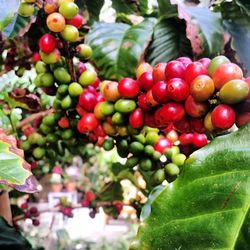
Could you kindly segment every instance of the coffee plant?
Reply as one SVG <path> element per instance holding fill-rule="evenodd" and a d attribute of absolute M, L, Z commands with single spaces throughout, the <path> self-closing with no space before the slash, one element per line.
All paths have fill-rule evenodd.
<path fill-rule="evenodd" d="M 120 180 L 128 179 L 136 187 L 140 195 L 125 204 L 135 208 L 142 221 L 136 238 L 131 244 L 130 249 L 249 249 L 249 185 L 250 79 L 247 75 L 250 70 L 249 54 L 250 50 L 250 5 L 244 0 L 222 1 L 184 1 L 120 1 L 113 0 L 108 8 L 112 8 L 116 22 L 100 22 L 104 1 L 48 0 L 3 1 L 4 8 L 0 6 L 1 54 L 0 133 L 0 178 L 1 188 L 13 188 L 19 191 L 30 193 L 38 192 L 37 183 L 46 173 L 62 171 L 57 165 L 68 165 L 76 155 L 88 162 L 88 170 L 107 151 L 116 152 L 116 162 L 106 161 L 108 167 L 100 183 L 101 187 L 79 188 L 82 192 L 82 201 L 74 206 L 63 198 L 58 205 L 58 210 L 68 217 L 72 217 L 72 209 L 80 207 L 91 207 L 90 217 L 94 217 L 100 206 L 115 217 L 119 215 L 124 204 Z M 31 218 L 34 225 L 39 225 L 39 212 L 25 203 L 21 205 L 22 215 L 13 220 L 15 224 L 19 219 Z M 143 179 L 143 185 L 138 182 L 138 176 Z"/>

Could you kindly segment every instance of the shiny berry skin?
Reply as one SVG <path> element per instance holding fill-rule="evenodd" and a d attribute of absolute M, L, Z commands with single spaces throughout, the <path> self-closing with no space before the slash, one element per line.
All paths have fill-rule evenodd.
<path fill-rule="evenodd" d="M 157 142 L 154 144 L 154 148 L 156 152 L 157 151 L 163 154 L 165 150 L 165 149 L 173 147 L 172 146 L 172 144 L 168 138 L 159 138 Z"/>
<path fill-rule="evenodd" d="M 180 57 L 175 60 L 181 62 L 182 62 L 185 67 L 187 67 L 191 62 L 192 64 L 192 60 L 188 57 Z"/>
<path fill-rule="evenodd" d="M 214 82 L 216 89 L 220 89 L 223 85 L 232 80 L 238 79 L 242 79 L 243 75 L 243 73 L 240 67 L 237 65 L 233 63 L 226 63 L 218 66 L 212 75 L 212 78 Z"/>
<path fill-rule="evenodd" d="M 79 104 L 87 111 L 93 111 L 95 107 L 95 106 L 97 103 L 97 99 L 95 95 L 96 94 L 94 94 L 89 91 L 87 91 L 85 90 L 79 97 Z"/>
<path fill-rule="evenodd" d="M 168 63 L 158 63 L 158 64 L 154 66 L 152 73 L 153 77 L 153 82 L 156 83 L 160 81 L 164 81 L 166 80 L 165 71 L 167 64 Z"/>
<path fill-rule="evenodd" d="M 229 129 L 235 123 L 236 117 L 234 110 L 228 105 L 222 104 L 220 104 L 212 111 L 211 116 L 212 123 L 215 128 L 224 129 Z"/>
<path fill-rule="evenodd" d="M 195 147 L 200 148 L 205 146 L 208 142 L 207 138 L 205 134 L 200 134 L 196 133 L 194 134 L 193 135 L 193 140 L 192 142 Z"/>
<path fill-rule="evenodd" d="M 34 219 L 33 218 L 32 223 L 34 226 L 39 226 L 40 225 L 40 221 L 38 219 Z"/>
<path fill-rule="evenodd" d="M 44 34 L 39 40 L 39 46 L 40 50 L 47 54 L 51 53 L 55 48 L 56 44 L 56 40 L 55 37 L 50 34 Z"/>
<path fill-rule="evenodd" d="M 184 118 L 185 112 L 183 105 L 180 103 L 173 102 L 169 102 L 158 109 L 155 113 L 155 119 L 157 123 L 158 124 L 164 126 L 168 124 L 170 122 L 175 122 L 179 121 Z"/>
<path fill-rule="evenodd" d="M 208 76 L 206 75 L 199 75 L 194 79 L 190 85 L 190 93 L 196 101 L 205 101 L 207 100 L 213 95 L 215 88 L 213 80 Z"/>
<path fill-rule="evenodd" d="M 189 85 L 183 80 L 179 78 L 173 78 L 167 82 L 167 93 L 168 97 L 175 101 L 183 101 L 188 97 L 189 93 Z"/>
<path fill-rule="evenodd" d="M 66 117 L 62 117 L 58 122 L 58 126 L 64 129 L 69 128 L 70 124 L 69 125 L 69 121 Z"/>
<path fill-rule="evenodd" d="M 211 59 L 207 58 L 202 58 L 198 60 L 198 62 L 202 63 L 205 68 L 208 68 L 209 63 L 210 65 Z"/>
<path fill-rule="evenodd" d="M 144 72 L 139 78 L 138 82 L 140 89 L 147 91 L 148 90 L 152 88 L 153 84 L 154 84 L 153 79 L 152 73 L 148 72 Z"/>
<path fill-rule="evenodd" d="M 114 206 L 118 214 L 120 214 L 123 208 L 123 203 L 120 201 L 115 201 L 114 204 Z"/>
<path fill-rule="evenodd" d="M 138 108 L 136 109 L 130 114 L 129 119 L 129 124 L 130 124 L 132 128 L 139 128 L 143 126 L 143 112 L 141 108 Z"/>
<path fill-rule="evenodd" d="M 205 119 L 201 118 L 191 118 L 189 122 L 193 132 L 201 133 L 205 133 L 206 131 L 205 127 L 204 126 L 204 122 L 203 120 Z"/>
<path fill-rule="evenodd" d="M 197 76 L 202 75 L 208 75 L 207 69 L 206 69 L 202 63 L 198 62 L 194 62 L 190 64 L 189 64 L 186 69 L 185 74 L 185 80 L 188 84 L 192 84 L 191 83 Z"/>
<path fill-rule="evenodd" d="M 76 16 L 70 19 L 67 19 L 66 22 L 67 24 L 75 26 L 76 28 L 80 28 L 81 27 L 83 23 L 83 19 L 81 15 L 79 14 L 76 15 Z"/>
<path fill-rule="evenodd" d="M 165 70 L 166 80 L 169 80 L 173 78 L 179 78 L 184 79 L 185 71 L 185 67 L 182 62 L 174 60 L 168 63 Z"/>
<path fill-rule="evenodd" d="M 92 191 L 87 191 L 85 194 L 85 199 L 90 202 L 94 200 L 95 200 L 96 196 L 95 195 Z"/>
<path fill-rule="evenodd" d="M 150 90 L 146 93 L 146 102 L 150 107 L 154 107 L 158 105 L 158 103 L 154 98 L 152 93 L 152 89 Z"/>
<path fill-rule="evenodd" d="M 31 214 L 35 214 L 38 213 L 38 209 L 35 207 L 31 207 L 29 211 L 30 211 Z"/>
<path fill-rule="evenodd" d="M 188 115 L 192 117 L 197 118 L 204 116 L 207 112 L 208 108 L 208 104 L 205 102 L 199 102 L 195 101 L 193 97 L 190 95 L 189 95 L 185 102 L 185 110 L 188 114 Z"/>
<path fill-rule="evenodd" d="M 93 113 L 87 113 L 82 116 L 82 118 L 78 121 L 77 126 L 77 128 L 80 133 L 86 133 L 94 131 L 98 126 L 99 125 L 99 121 L 98 120 Z"/>
<path fill-rule="evenodd" d="M 167 90 L 167 83 L 164 81 L 160 81 L 156 83 L 155 83 L 153 87 L 152 88 L 152 92 L 153 98 L 154 98 L 156 102 L 163 104 L 167 102 L 169 98 L 168 99 Z"/>
<path fill-rule="evenodd" d="M 20 207 L 22 209 L 27 209 L 28 207 L 27 203 L 22 203 Z"/>
<path fill-rule="evenodd" d="M 124 78 L 120 80 L 118 86 L 118 90 L 121 96 L 127 98 L 133 98 L 137 96 L 139 92 L 139 87 L 138 82 L 130 78 Z"/>
<path fill-rule="evenodd" d="M 180 144 L 183 145 L 183 146 L 192 144 L 193 140 L 193 133 L 184 133 L 180 135 L 179 138 Z"/>
<path fill-rule="evenodd" d="M 146 99 L 146 94 L 142 93 L 144 94 L 141 94 L 138 98 L 138 99 L 137 103 L 140 108 L 144 111 L 148 111 L 152 108 L 147 104 Z"/>

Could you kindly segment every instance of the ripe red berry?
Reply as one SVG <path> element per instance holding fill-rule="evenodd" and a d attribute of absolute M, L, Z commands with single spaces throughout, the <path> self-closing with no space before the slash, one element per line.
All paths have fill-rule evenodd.
<path fill-rule="evenodd" d="M 208 75 L 207 69 L 206 68 L 202 63 L 198 62 L 194 62 L 190 64 L 189 64 L 186 69 L 185 74 L 185 80 L 188 84 L 192 84 L 191 83 L 197 76 L 202 75 Z"/>
<path fill-rule="evenodd" d="M 124 78 L 119 81 L 118 88 L 119 93 L 122 97 L 129 98 L 133 98 L 137 96 L 139 92 L 139 87 L 138 82 L 130 78 Z"/>
<path fill-rule="evenodd" d="M 179 138 L 180 144 L 184 146 L 184 145 L 188 145 L 192 144 L 193 140 L 193 134 L 191 133 L 184 133 L 180 135 Z"/>
<path fill-rule="evenodd" d="M 235 123 L 236 117 L 234 110 L 228 105 L 220 104 L 212 111 L 211 116 L 212 123 L 215 128 L 224 129 L 228 129 Z"/>
<path fill-rule="evenodd" d="M 38 219 L 34 219 L 33 218 L 32 223 L 34 226 L 39 226 L 40 225 L 40 221 Z"/>
<path fill-rule="evenodd" d="M 77 14 L 77 15 L 70 19 L 67 19 L 66 22 L 67 24 L 75 26 L 76 28 L 80 28 L 81 27 L 83 23 L 83 19 L 81 15 L 79 14 Z"/>
<path fill-rule="evenodd" d="M 183 80 L 179 78 L 173 78 L 167 82 L 167 89 L 166 89 L 168 97 L 175 101 L 183 101 L 188 97 L 189 93 L 189 85 Z"/>
<path fill-rule="evenodd" d="M 62 117 L 58 122 L 58 126 L 64 129 L 69 128 L 70 124 L 68 118 L 66 117 Z"/>
<path fill-rule="evenodd" d="M 94 131 L 98 126 L 99 125 L 99 121 L 98 120 L 93 113 L 87 113 L 82 116 L 82 118 L 78 121 L 77 126 L 77 128 L 80 133 L 86 133 Z"/>
<path fill-rule="evenodd" d="M 123 203 L 120 201 L 115 201 L 114 204 L 114 206 L 118 214 L 120 214 L 123 208 Z"/>
<path fill-rule="evenodd" d="M 97 103 L 97 99 L 95 94 L 94 94 L 89 91 L 85 90 L 79 97 L 79 103 L 85 110 L 90 112 L 94 110 L 95 106 Z"/>
<path fill-rule="evenodd" d="M 159 138 L 157 142 L 154 144 L 154 148 L 156 152 L 157 151 L 163 154 L 166 148 L 171 148 L 172 146 L 172 144 L 168 138 L 165 138 L 161 137 L 163 138 Z"/>
<path fill-rule="evenodd" d="M 129 123 L 131 126 L 131 127 L 135 128 L 139 128 L 143 126 L 143 113 L 141 108 L 138 108 L 136 109 L 130 114 L 129 119 Z"/>
<path fill-rule="evenodd" d="M 22 209 L 27 209 L 28 207 L 27 203 L 22 203 L 20 207 Z"/>
<path fill-rule="evenodd" d="M 138 101 L 137 103 L 140 108 L 144 111 L 148 111 L 152 108 L 147 104 L 146 99 L 146 94 L 142 93 L 144 94 L 142 94 L 138 97 Z"/>
<path fill-rule="evenodd" d="M 94 200 L 96 198 L 94 193 L 91 191 L 87 191 L 85 194 L 85 199 L 90 202 Z"/>
<path fill-rule="evenodd" d="M 187 67 L 191 62 L 192 64 L 192 60 L 188 57 L 180 57 L 175 60 L 181 62 L 182 62 L 185 67 Z"/>
<path fill-rule="evenodd" d="M 147 91 L 147 90 L 151 89 L 154 83 L 153 81 L 153 77 L 151 72 L 144 72 L 139 78 L 138 82 L 140 89 Z"/>
<path fill-rule="evenodd" d="M 40 39 L 39 42 L 39 46 L 40 50 L 47 54 L 51 53 L 54 50 L 56 45 L 56 41 L 55 37 L 50 34 L 46 33 L 48 34 L 44 34 Z"/>
<path fill-rule="evenodd" d="M 195 147 L 200 148 L 206 145 L 208 142 L 207 138 L 205 134 L 200 134 L 196 133 L 194 134 L 193 135 L 193 140 L 192 142 Z"/>
<path fill-rule="evenodd" d="M 163 104 L 167 102 L 168 101 L 167 88 L 167 83 L 164 81 L 160 81 L 156 83 L 152 88 L 152 92 L 153 98 L 154 98 L 156 102 Z"/>
<path fill-rule="evenodd" d="M 37 214 L 38 213 L 38 209 L 35 207 L 31 207 L 29 211 L 30 211 L 31 214 Z"/>
<path fill-rule="evenodd" d="M 90 202 L 88 200 L 84 199 L 81 201 L 81 206 L 84 207 L 89 207 Z"/>
<path fill-rule="evenodd" d="M 165 71 L 166 79 L 169 80 L 173 78 L 179 78 L 184 79 L 185 69 L 185 67 L 182 62 L 174 60 L 172 61 L 170 61 L 167 65 Z"/>
<path fill-rule="evenodd" d="M 173 102 L 169 102 L 158 109 L 155 113 L 155 119 L 157 123 L 163 126 L 167 125 L 170 122 L 176 122 L 182 120 L 185 114 L 185 111 L 183 105 L 180 103 Z"/>

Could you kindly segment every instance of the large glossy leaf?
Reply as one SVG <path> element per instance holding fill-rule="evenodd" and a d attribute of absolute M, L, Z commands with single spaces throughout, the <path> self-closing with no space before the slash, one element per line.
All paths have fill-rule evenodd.
<path fill-rule="evenodd" d="M 154 32 L 152 42 L 149 47 L 147 53 L 146 57 L 147 61 L 154 65 L 160 62 L 168 61 L 176 58 L 179 56 L 192 56 L 192 51 L 189 40 L 186 38 L 185 31 L 185 21 L 179 21 L 175 19 L 163 19 L 158 22 L 154 29 Z"/>
<path fill-rule="evenodd" d="M 32 193 L 37 191 L 37 183 L 30 170 L 30 166 L 24 159 L 24 155 L 23 151 L 17 148 L 17 143 L 15 137 L 5 135 L 0 129 L 0 183 L 16 189 L 23 192 L 27 192 Z"/>
<path fill-rule="evenodd" d="M 146 48 L 151 39 L 153 28 L 156 22 L 156 18 L 149 18 L 137 25 L 131 26 L 121 23 L 95 23 L 91 29 L 86 39 L 88 44 L 93 48 L 93 54 L 92 59 L 95 63 L 99 70 L 99 75 L 104 78 L 109 79 L 118 79 L 124 76 L 133 76 L 137 65 L 143 55 Z"/>
<path fill-rule="evenodd" d="M 85 0 L 85 3 L 87 7 L 88 13 L 89 11 L 90 19 L 91 21 L 98 20 L 99 20 L 99 16 L 102 6 L 103 8 L 104 0 Z"/>
<path fill-rule="evenodd" d="M 180 19 L 181 17 L 186 21 L 186 37 L 190 40 L 192 48 L 194 55 L 200 55 L 208 57 L 212 57 L 220 53 L 224 46 L 224 41 L 222 23 L 221 17 L 219 13 L 215 13 L 207 8 L 191 7 L 187 7 L 179 6 L 178 10 Z"/>
<path fill-rule="evenodd" d="M 19 250 L 32 250 L 32 247 L 30 243 L 23 237 L 19 231 L 18 231 L 13 227 L 9 226 L 5 220 L 1 217 L 0 218 L 0 245 L 2 250 L 8 249 Z"/>
<path fill-rule="evenodd" d="M 232 37 L 232 46 L 235 50 L 241 61 L 250 74 L 250 60 L 249 56 L 250 52 L 250 45 L 249 47 L 250 41 L 250 3 L 246 1 L 242 0 L 235 0 L 232 2 L 223 2 L 221 5 L 221 11 L 224 21 L 224 25 L 225 29 L 229 32 Z"/>
<path fill-rule="evenodd" d="M 216 138 L 215 140 L 205 147 L 193 153 L 188 160 L 182 173 L 175 182 L 171 184 L 161 192 L 157 198 L 153 201 L 150 215 L 144 220 L 139 228 L 137 238 L 131 246 L 131 249 L 141 249 L 145 250 L 164 249 L 250 249 L 250 241 L 244 240 L 250 237 L 246 230 L 249 229 L 248 213 L 250 202 L 250 122 L 247 126 L 234 133 Z"/>
<path fill-rule="evenodd" d="M 124 0 L 112 0 L 112 7 L 118 12 L 130 14 L 136 11 L 137 10 L 137 6 L 135 2 L 131 1 L 129 2 L 128 0 L 127 2 Z"/>
<path fill-rule="evenodd" d="M 157 3 L 158 1 L 159 12 L 160 16 L 169 17 L 167 18 L 171 17 L 176 16 L 178 15 L 177 6 L 176 4 L 175 6 L 175 2 L 177 1 L 165 0 L 158 0 Z"/>

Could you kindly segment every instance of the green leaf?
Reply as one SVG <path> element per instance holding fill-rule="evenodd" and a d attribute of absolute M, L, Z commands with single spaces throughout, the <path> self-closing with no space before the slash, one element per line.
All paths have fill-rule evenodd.
<path fill-rule="evenodd" d="M 16 131 L 16 127 L 18 120 L 19 122 L 22 118 L 22 110 L 18 108 L 15 108 L 11 110 L 10 117 L 11 122 L 13 130 Z"/>
<path fill-rule="evenodd" d="M 221 11 L 224 21 L 224 25 L 225 29 L 229 32 L 232 37 L 232 41 L 231 43 L 233 48 L 236 52 L 239 57 L 241 62 L 246 68 L 249 74 L 250 70 L 250 57 L 249 59 L 250 48 L 249 43 L 250 45 L 250 4 L 243 1 L 239 1 L 227 2 L 223 2 L 220 7 Z"/>
<path fill-rule="evenodd" d="M 29 17 L 25 17 L 18 15 L 17 14 L 17 18 L 13 20 L 13 24 L 11 29 L 9 29 L 4 33 L 7 37 L 12 38 L 16 37 L 17 36 L 23 36 L 29 29 L 32 24 L 35 23 L 38 11 L 38 9 L 36 8 L 33 14 Z"/>
<path fill-rule="evenodd" d="M 180 56 L 191 56 L 192 52 L 189 40 L 185 37 L 185 21 L 179 21 L 175 19 L 161 19 L 154 28 L 154 32 L 152 42 L 149 47 L 147 52 L 146 59 L 149 62 L 154 65 L 160 62 L 168 61 L 176 58 Z"/>
<path fill-rule="evenodd" d="M 247 218 L 250 204 L 250 171 L 249 167 L 250 159 L 250 122 L 249 124 L 234 133 L 218 137 L 205 147 L 193 153 L 187 161 L 183 171 L 176 181 L 163 190 L 153 202 L 150 215 L 144 220 L 139 228 L 137 238 L 132 244 L 130 249 L 148 249 L 152 250 L 157 249 L 235 249 L 238 240 L 242 239 L 240 231 L 245 226 L 244 222 Z M 250 240 L 244 248 L 237 249 L 250 249 Z"/>
<path fill-rule="evenodd" d="M 208 57 L 212 57 L 220 53 L 224 46 L 224 42 L 222 22 L 221 17 L 219 13 L 215 13 L 211 11 L 207 8 L 191 7 L 182 7 L 180 5 L 178 9 L 179 13 L 179 17 L 185 20 L 187 28 L 186 29 L 186 37 L 190 40 L 192 48 L 194 55 L 204 56 Z"/>
<path fill-rule="evenodd" d="M 113 182 L 108 183 L 103 187 L 103 191 L 100 192 L 100 197 L 101 201 L 110 201 L 119 200 L 123 200 L 122 189 L 122 187 L 119 181 L 115 181 Z"/>
<path fill-rule="evenodd" d="M 5 135 L 4 133 L 0 131 L 0 183 L 16 189 L 23 192 L 28 192 L 32 193 L 37 191 L 36 182 L 30 170 L 30 165 L 23 159 L 24 155 L 23 156 L 23 151 L 17 148 L 16 141 L 14 137 Z"/>
<path fill-rule="evenodd" d="M 21 233 L 14 228 L 7 224 L 7 223 L 1 216 L 0 218 L 0 243 L 1 249 L 7 249 L 26 250 L 32 250 L 32 246 L 30 244 L 21 234 Z"/>
<path fill-rule="evenodd" d="M 99 15 L 104 3 L 104 0 L 85 0 L 85 3 L 87 7 L 90 17 L 90 19 L 93 23 L 94 20 L 99 20 Z"/>
<path fill-rule="evenodd" d="M 137 7 L 136 3 L 132 2 L 126 3 L 126 1 L 124 0 L 112 0 L 112 7 L 117 11 L 115 12 L 119 12 L 129 14 L 136 12 L 137 8 Z"/>
<path fill-rule="evenodd" d="M 149 18 L 137 25 L 131 26 L 126 24 L 118 23 L 95 23 L 92 27 L 86 39 L 88 44 L 93 48 L 93 54 L 92 58 L 99 70 L 99 75 L 104 78 L 109 79 L 118 79 L 124 76 L 129 76 L 133 77 L 138 63 L 143 55 L 146 48 L 151 39 L 153 28 L 157 20 L 153 18 Z"/>
<path fill-rule="evenodd" d="M 160 16 L 163 16 L 169 18 L 169 17 L 173 17 L 178 16 L 177 5 L 173 3 L 172 5 L 171 0 L 158 0 L 159 12 Z"/>

